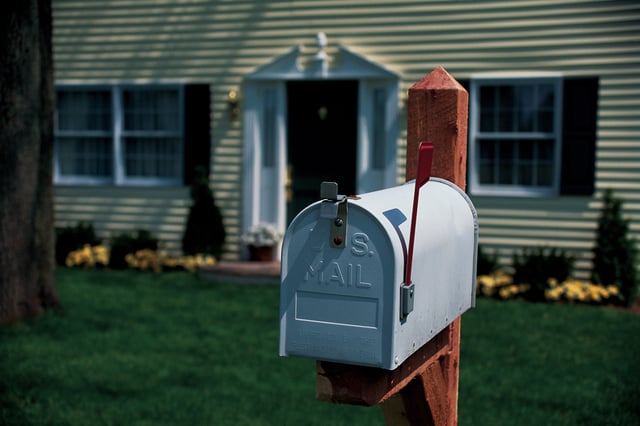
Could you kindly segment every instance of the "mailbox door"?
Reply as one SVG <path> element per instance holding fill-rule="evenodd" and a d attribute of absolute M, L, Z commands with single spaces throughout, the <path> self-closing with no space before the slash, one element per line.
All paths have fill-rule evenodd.
<path fill-rule="evenodd" d="M 349 203 L 346 243 L 344 248 L 332 248 L 330 242 L 330 219 L 320 217 L 319 202 L 299 214 L 293 221 L 287 232 L 283 242 L 282 265 L 280 354 L 306 357 L 321 360 L 388 368 L 392 365 L 391 352 L 394 309 L 399 271 L 397 253 L 385 230 L 376 219 L 363 209 Z"/>

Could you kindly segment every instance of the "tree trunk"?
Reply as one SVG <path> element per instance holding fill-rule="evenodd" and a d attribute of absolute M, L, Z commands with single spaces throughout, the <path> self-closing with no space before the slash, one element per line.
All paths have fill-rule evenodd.
<path fill-rule="evenodd" d="M 51 0 L 23 0 L 4 3 L 0 20 L 0 119 L 0 323 L 9 323 L 36 316 L 46 308 L 59 306 L 54 277 L 54 242 L 52 166 L 53 154 L 53 86 Z"/>

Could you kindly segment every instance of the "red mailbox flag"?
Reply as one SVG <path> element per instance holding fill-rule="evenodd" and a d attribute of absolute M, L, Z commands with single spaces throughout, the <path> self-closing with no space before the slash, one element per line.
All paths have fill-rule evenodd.
<path fill-rule="evenodd" d="M 417 220 L 417 213 L 420 188 L 427 183 L 431 176 L 434 147 L 432 143 L 425 142 L 421 142 L 419 149 L 417 172 L 416 180 L 415 184 L 411 223 L 408 252 L 407 257 L 407 266 L 405 272 L 405 286 L 411 286 L 411 274 L 415 233 L 415 228 Z"/>

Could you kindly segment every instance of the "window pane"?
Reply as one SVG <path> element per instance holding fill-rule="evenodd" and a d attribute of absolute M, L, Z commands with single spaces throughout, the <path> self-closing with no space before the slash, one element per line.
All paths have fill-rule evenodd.
<path fill-rule="evenodd" d="M 122 140 L 124 156 L 124 175 L 128 178 L 138 178 L 181 179 L 183 166 L 182 155 L 182 140 L 178 132 L 181 128 L 180 101 L 180 92 L 176 89 L 154 88 L 143 88 L 127 89 L 122 91 L 123 115 L 123 126 L 124 134 Z"/>
<path fill-rule="evenodd" d="M 493 110 L 488 110 L 482 109 L 480 116 L 480 131 L 485 132 L 491 132 L 495 130 L 495 114 Z"/>
<path fill-rule="evenodd" d="M 554 156 L 553 147 L 554 145 L 552 140 L 544 140 L 538 142 L 537 148 L 538 152 L 538 161 L 537 184 L 541 186 L 548 186 L 552 185 L 553 179 L 553 172 Z"/>
<path fill-rule="evenodd" d="M 495 88 L 492 86 L 482 86 L 480 89 L 480 102 L 481 107 L 480 120 L 480 130 L 486 132 L 495 131 L 495 113 L 496 109 L 495 100 Z"/>
<path fill-rule="evenodd" d="M 539 103 L 539 108 L 546 110 L 553 110 L 554 106 L 554 86 L 550 84 L 541 84 L 537 86 Z"/>
<path fill-rule="evenodd" d="M 553 123 L 554 115 L 553 111 L 540 111 L 538 114 L 538 131 L 548 133 L 553 132 L 553 127 L 554 129 Z"/>
<path fill-rule="evenodd" d="M 179 124 L 179 94 L 177 90 L 173 89 L 131 89 L 123 91 L 124 129 L 131 131 L 178 131 L 180 127 Z"/>
<path fill-rule="evenodd" d="M 514 86 L 501 85 L 480 87 L 480 100 L 481 110 L 479 115 L 480 121 L 480 132 L 553 132 L 554 104 L 554 86 L 545 84 L 519 84 Z"/>
<path fill-rule="evenodd" d="M 498 114 L 498 132 L 511 132 L 515 131 L 515 118 L 512 110 L 501 110 Z"/>
<path fill-rule="evenodd" d="M 515 106 L 514 95 L 514 87 L 512 86 L 500 85 L 502 86 L 497 86 L 498 94 L 498 107 L 502 109 L 511 109 Z"/>
<path fill-rule="evenodd" d="M 511 132 L 515 130 L 515 101 L 514 88 L 511 86 L 497 86 L 498 94 L 498 104 L 496 109 L 498 114 L 498 131 L 507 132 Z"/>
<path fill-rule="evenodd" d="M 110 131 L 112 123 L 111 106 L 111 92 L 108 90 L 91 90 L 87 91 L 65 90 L 57 90 L 57 130 L 63 130 L 86 131 Z"/>
<path fill-rule="evenodd" d="M 154 177 L 176 179 L 182 175 L 182 161 L 175 161 L 181 157 L 181 140 L 172 138 L 156 138 L 130 137 L 125 139 L 126 176 L 131 177 Z"/>
<path fill-rule="evenodd" d="M 479 145 L 480 149 L 479 160 L 479 175 L 480 183 L 485 184 L 491 184 L 495 183 L 495 162 L 494 162 L 496 142 L 492 140 L 482 140 Z"/>
<path fill-rule="evenodd" d="M 534 85 L 522 85 L 517 87 L 516 93 L 518 108 L 518 119 L 516 125 L 516 130 L 519 132 L 530 132 L 534 131 L 534 125 L 535 115 L 537 110 L 536 105 Z"/>
<path fill-rule="evenodd" d="M 518 176 L 517 185 L 534 185 L 534 180 L 535 150 L 534 147 L 535 141 L 518 141 Z"/>
<path fill-rule="evenodd" d="M 90 176 L 107 177 L 111 176 L 112 165 L 113 157 L 112 159 L 111 138 L 57 138 L 57 143 L 58 165 L 60 174 L 66 176 Z"/>
<path fill-rule="evenodd" d="M 523 186 L 551 186 L 553 179 L 553 168 L 554 160 L 552 140 L 525 140 L 483 139 L 479 141 L 478 167 L 480 184 L 514 185 Z"/>
<path fill-rule="evenodd" d="M 498 183 L 504 185 L 509 185 L 514 183 L 515 171 L 515 162 L 514 143 L 511 141 L 500 141 L 498 147 Z"/>
<path fill-rule="evenodd" d="M 553 140 L 541 140 L 537 142 L 538 151 L 538 155 L 541 160 L 548 161 L 552 161 L 554 157 L 553 146 L 554 145 Z"/>
<path fill-rule="evenodd" d="M 481 86 L 480 89 L 480 94 L 481 104 L 483 108 L 492 109 L 496 108 L 495 101 L 496 103 L 495 96 L 495 92 L 496 88 L 493 86 Z"/>

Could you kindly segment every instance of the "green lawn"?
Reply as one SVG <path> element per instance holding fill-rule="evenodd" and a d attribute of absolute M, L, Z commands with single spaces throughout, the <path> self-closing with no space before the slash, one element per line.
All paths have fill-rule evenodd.
<path fill-rule="evenodd" d="M 278 288 L 274 286 L 239 286 L 215 284 L 186 273 L 145 273 L 72 270 L 58 270 L 58 289 L 65 308 L 62 313 L 49 313 L 32 322 L 0 328 L 0 424 L 31 425 L 385 425 L 380 409 L 336 405 L 315 401 L 315 361 L 278 357 Z M 640 425 L 640 356 L 640 317 L 608 308 L 503 302 L 480 299 L 477 308 L 463 315 L 459 416 L 461 425 Z"/>

